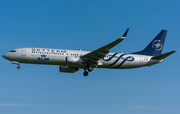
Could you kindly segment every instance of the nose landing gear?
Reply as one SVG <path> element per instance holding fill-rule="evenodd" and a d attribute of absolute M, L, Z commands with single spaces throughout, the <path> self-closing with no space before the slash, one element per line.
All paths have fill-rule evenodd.
<path fill-rule="evenodd" d="M 19 62 L 12 61 L 12 65 L 13 64 L 19 65 L 17 67 L 17 69 L 20 69 L 20 65 Z"/>
<path fill-rule="evenodd" d="M 20 69 L 20 66 L 18 64 L 17 69 Z"/>

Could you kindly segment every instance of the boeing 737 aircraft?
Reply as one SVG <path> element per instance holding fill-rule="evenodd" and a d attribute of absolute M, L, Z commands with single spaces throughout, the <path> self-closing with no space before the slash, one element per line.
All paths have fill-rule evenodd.
<path fill-rule="evenodd" d="M 24 48 L 14 49 L 7 53 L 3 55 L 4 58 L 10 61 L 14 64 L 18 64 L 17 68 L 20 69 L 20 63 L 38 64 L 55 65 L 59 65 L 59 71 L 62 72 L 69 73 L 73 73 L 77 71 L 81 68 L 81 69 L 85 69 L 84 70 L 83 76 L 87 76 L 89 72 L 93 71 L 93 69 L 98 68 L 102 68 L 121 69 L 125 69 L 136 68 L 146 66 L 151 66 L 155 64 L 160 63 L 164 60 L 163 59 L 177 51 L 173 51 L 163 54 L 161 54 L 163 49 L 164 44 L 166 35 L 167 34 L 167 30 L 161 30 L 159 34 L 155 37 L 145 49 L 141 51 L 128 54 L 120 53 L 110 53 L 109 50 L 125 39 L 127 35 L 129 29 L 127 29 L 121 37 L 114 41 L 94 51 L 83 51 L 59 49 L 36 48 Z"/>

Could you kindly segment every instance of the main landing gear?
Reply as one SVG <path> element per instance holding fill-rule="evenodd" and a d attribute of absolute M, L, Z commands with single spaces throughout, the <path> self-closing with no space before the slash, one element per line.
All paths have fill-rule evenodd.
<path fill-rule="evenodd" d="M 84 73 L 83 74 L 84 76 L 87 76 L 89 74 L 89 72 L 92 72 L 93 71 L 93 67 L 89 66 L 88 69 L 87 69 L 88 71 L 86 71 L 86 69 L 84 69 Z M 90 71 L 88 72 L 88 71 Z"/>
<path fill-rule="evenodd" d="M 88 70 L 90 72 L 94 71 L 93 70 L 93 67 L 90 67 L 89 65 Z"/>
<path fill-rule="evenodd" d="M 85 76 L 87 76 L 89 73 L 85 70 L 83 74 Z"/>

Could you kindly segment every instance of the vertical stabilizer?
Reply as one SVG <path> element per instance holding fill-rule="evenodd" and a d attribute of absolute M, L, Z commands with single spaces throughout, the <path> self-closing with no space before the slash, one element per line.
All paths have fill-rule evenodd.
<path fill-rule="evenodd" d="M 144 50 L 137 52 L 131 54 L 135 54 L 148 55 L 151 56 L 157 56 L 161 54 L 163 49 L 166 36 L 167 32 L 167 30 L 161 30 L 159 34 L 154 38 Z"/>

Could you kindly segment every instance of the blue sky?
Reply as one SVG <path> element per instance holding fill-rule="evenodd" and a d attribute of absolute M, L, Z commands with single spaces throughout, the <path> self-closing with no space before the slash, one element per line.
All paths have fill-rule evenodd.
<path fill-rule="evenodd" d="M 0 54 L 2 55 L 12 49 L 27 47 L 40 47 L 45 48 L 85 50 L 92 51 L 111 42 L 120 37 L 127 28 L 130 28 L 127 38 L 122 42 L 111 50 L 111 52 L 120 52 L 129 53 L 141 50 L 163 29 L 168 30 L 163 53 L 177 49 L 177 52 L 165 59 L 163 63 L 154 66 L 135 69 L 124 70 L 102 69 L 96 69 L 94 73 L 90 73 L 87 78 L 82 75 L 83 69 L 73 74 L 59 73 L 59 66 L 52 66 L 25 64 L 21 64 L 21 69 L 18 71 L 15 65 L 1 57 L 0 62 L 0 114 L 60 114 L 110 114 L 153 114 L 180 114 L 180 79 L 179 52 L 180 48 L 179 43 L 180 9 L 178 0 L 169 1 L 165 0 L 152 0 L 148 1 L 140 0 L 98 0 L 93 0 L 89 1 L 85 0 L 80 0 L 76 1 L 72 0 L 63 1 L 35 0 L 2 0 L 0 3 Z"/>

